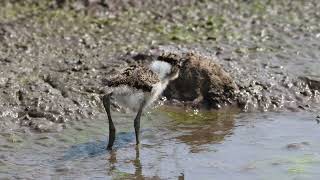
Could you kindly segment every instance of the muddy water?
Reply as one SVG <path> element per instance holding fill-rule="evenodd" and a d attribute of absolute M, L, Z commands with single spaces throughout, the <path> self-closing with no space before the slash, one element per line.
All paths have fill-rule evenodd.
<path fill-rule="evenodd" d="M 249 114 L 239 113 L 234 110 L 228 110 L 217 112 L 190 112 L 166 107 L 162 107 L 145 114 L 142 121 L 142 145 L 136 149 L 133 130 L 131 114 L 122 114 L 114 113 L 117 130 L 117 137 L 114 151 L 109 152 L 105 150 L 107 142 L 107 122 L 104 116 L 93 120 L 75 122 L 61 133 L 29 133 L 28 129 L 17 132 L 2 132 L 0 140 L 0 179 L 88 179 L 125 179 L 129 178 L 144 179 L 240 179 L 316 179 L 320 177 L 320 153 L 319 134 L 320 126 L 314 119 L 314 114 L 304 112 Z"/>

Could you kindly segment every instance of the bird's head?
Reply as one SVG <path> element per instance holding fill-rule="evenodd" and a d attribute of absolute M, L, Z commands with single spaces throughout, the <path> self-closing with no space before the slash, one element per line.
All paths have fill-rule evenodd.
<path fill-rule="evenodd" d="M 158 56 L 157 60 L 165 62 L 171 65 L 171 71 L 167 74 L 167 78 L 170 80 L 174 80 L 178 78 L 180 70 L 181 70 L 183 65 L 184 59 L 185 58 L 181 58 L 183 57 L 179 55 L 174 53 L 162 53 L 162 54 Z"/>
<path fill-rule="evenodd" d="M 160 61 L 163 61 L 169 63 L 171 66 L 176 67 L 180 69 L 182 66 L 184 62 L 184 58 L 181 56 L 177 54 L 173 53 L 165 53 L 161 54 L 157 59 Z"/>

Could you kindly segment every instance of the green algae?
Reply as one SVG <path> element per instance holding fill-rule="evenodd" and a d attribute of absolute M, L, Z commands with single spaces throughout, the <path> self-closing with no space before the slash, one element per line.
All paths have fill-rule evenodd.
<path fill-rule="evenodd" d="M 266 43 L 272 41 L 259 33 L 266 27 L 263 24 L 273 24 L 276 22 L 275 26 L 282 26 L 288 24 L 297 27 L 301 27 L 303 31 L 316 32 L 320 29 L 318 20 L 315 18 L 310 18 L 313 11 L 303 14 L 303 9 L 309 8 L 307 3 L 299 1 L 292 2 L 286 1 L 280 2 L 272 0 L 268 1 L 262 1 L 258 0 L 238 2 L 239 1 L 200 1 L 194 4 L 187 4 L 174 7 L 172 10 L 166 9 L 161 13 L 157 7 L 150 6 L 148 9 L 136 7 L 128 7 L 118 12 L 113 16 L 98 16 L 88 13 L 84 10 L 75 10 L 71 8 L 56 8 L 52 7 L 52 1 L 44 1 L 38 2 L 28 1 L 24 3 L 4 3 L 4 6 L 0 7 L 0 21 L 7 22 L 11 22 L 22 18 L 27 23 L 43 25 L 41 33 L 46 37 L 50 36 L 71 35 L 76 35 L 81 36 L 88 34 L 97 38 L 107 37 L 106 42 L 112 42 L 112 45 L 107 47 L 110 51 L 125 51 L 129 49 L 142 49 L 153 43 L 160 44 L 171 42 L 192 44 L 195 43 L 206 43 L 212 41 L 217 41 L 242 42 L 248 40 L 261 41 L 262 51 L 276 50 Z M 250 24 L 250 21 L 262 23 L 261 26 L 244 26 L 244 24 Z M 223 11 L 215 11 L 214 9 L 223 9 Z M 213 9 L 207 8 L 209 4 Z M 75 1 L 70 1 L 69 6 Z M 131 43 L 127 43 L 129 38 Z M 305 19 L 308 19 L 307 24 Z"/>
<path fill-rule="evenodd" d="M 20 143 L 24 142 L 23 138 L 18 135 L 14 134 L 10 134 L 8 138 L 7 139 L 9 142 L 14 143 Z"/>
<path fill-rule="evenodd" d="M 313 166 L 318 166 L 320 165 L 320 161 L 319 157 L 315 156 L 311 154 L 306 154 L 302 155 L 294 157 L 288 159 L 289 166 L 288 169 L 288 173 L 291 174 L 308 174 L 309 171 L 308 170 Z"/>
<path fill-rule="evenodd" d="M 280 157 L 268 160 L 257 161 L 249 165 L 249 169 L 258 169 L 262 170 L 265 169 L 268 171 L 273 168 L 277 168 L 277 172 L 270 174 L 269 175 L 264 177 L 263 179 L 272 179 L 277 178 L 275 179 L 282 177 L 286 179 L 289 177 L 312 177 L 313 173 L 314 173 L 312 169 L 319 166 L 320 165 L 320 161 L 319 156 L 318 156 L 314 154 L 302 154 L 300 155 L 290 155 L 286 157 Z"/>
<path fill-rule="evenodd" d="M 7 142 L 11 144 L 11 145 L 23 143 L 24 142 L 24 138 L 19 135 L 19 134 L 13 132 L 11 133 L 2 133 L 0 134 L 1 136 L 2 137 L 7 140 Z"/>
<path fill-rule="evenodd" d="M 112 171 L 112 178 L 116 180 L 127 179 L 129 179 L 133 177 L 133 174 L 128 173 L 120 171 L 120 170 L 115 169 L 115 170 Z"/>

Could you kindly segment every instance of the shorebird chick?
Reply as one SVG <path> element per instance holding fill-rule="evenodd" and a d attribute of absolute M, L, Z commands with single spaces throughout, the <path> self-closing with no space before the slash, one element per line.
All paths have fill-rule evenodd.
<path fill-rule="evenodd" d="M 117 75 L 105 81 L 106 85 L 111 89 L 110 93 L 104 95 L 102 99 L 104 107 L 107 113 L 109 125 L 109 140 L 108 144 L 107 149 L 111 150 L 115 140 L 115 134 L 116 130 L 111 116 L 110 107 L 110 101 L 112 95 L 117 101 L 117 102 L 132 110 L 137 110 L 137 114 L 134 120 L 134 124 L 136 139 L 136 143 L 138 146 L 139 142 L 140 120 L 143 110 L 147 107 L 158 98 L 165 89 L 170 81 L 171 81 L 179 77 L 179 71 L 183 62 L 183 60 L 174 54 L 168 54 L 159 56 L 153 59 L 149 65 L 133 65 L 125 68 Z"/>

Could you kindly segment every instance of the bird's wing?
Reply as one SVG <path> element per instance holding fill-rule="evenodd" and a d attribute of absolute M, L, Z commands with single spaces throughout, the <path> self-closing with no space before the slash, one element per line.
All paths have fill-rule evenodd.
<path fill-rule="evenodd" d="M 119 74 L 113 77 L 108 79 L 105 81 L 107 86 L 112 87 L 117 87 L 122 85 L 126 85 L 146 92 L 151 92 L 152 89 L 154 84 L 158 83 L 160 80 L 157 74 L 152 71 L 148 68 L 143 66 L 137 66 L 133 65 L 135 66 L 130 66 L 126 68 Z"/>

